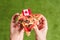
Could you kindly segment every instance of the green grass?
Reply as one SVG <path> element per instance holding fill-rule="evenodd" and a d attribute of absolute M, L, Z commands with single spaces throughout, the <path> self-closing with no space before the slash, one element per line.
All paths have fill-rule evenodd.
<path fill-rule="evenodd" d="M 10 29 L 9 31 L 10 27 L 10 23 L 12 15 L 18 12 L 21 13 L 22 9 L 26 8 L 30 8 L 31 9 L 33 13 L 41 13 L 42 14 L 47 18 L 48 22 L 48 26 L 49 30 L 48 28 L 47 40 L 60 40 L 60 0 L 0 0 L 0 40 L 11 40 L 9 39 Z M 27 35 L 25 33 L 24 37 L 24 40 L 35 40 L 35 35 L 33 30 L 30 37 L 25 36 Z"/>

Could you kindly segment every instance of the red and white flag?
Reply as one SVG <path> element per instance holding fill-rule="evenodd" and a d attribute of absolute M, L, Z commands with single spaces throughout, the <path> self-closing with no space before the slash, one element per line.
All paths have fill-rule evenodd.
<path fill-rule="evenodd" d="M 30 9 L 24 9 L 22 12 L 23 15 L 25 16 L 29 16 L 31 13 Z"/>

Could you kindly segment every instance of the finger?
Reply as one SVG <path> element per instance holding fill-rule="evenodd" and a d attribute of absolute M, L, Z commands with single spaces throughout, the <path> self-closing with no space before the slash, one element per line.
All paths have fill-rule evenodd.
<path fill-rule="evenodd" d="M 44 19 L 43 24 L 43 28 L 39 31 L 43 31 L 41 32 L 45 31 L 46 32 L 48 28 L 47 19 L 42 15 L 41 17 L 43 21 Z"/>
<path fill-rule="evenodd" d="M 44 19 L 44 24 L 45 28 L 48 28 L 47 20 L 42 14 L 43 21 Z"/>
<path fill-rule="evenodd" d="M 14 26 L 16 22 L 16 18 L 18 17 L 19 13 L 17 13 L 13 15 L 11 21 L 11 27 L 13 27 Z"/>
<path fill-rule="evenodd" d="M 33 28 L 36 33 L 40 32 L 39 31 L 37 25 L 35 25 L 34 28 Z"/>
<path fill-rule="evenodd" d="M 15 27 L 13 28 L 15 28 L 15 32 L 19 32 L 23 29 L 23 25 L 18 21 L 15 23 Z"/>
<path fill-rule="evenodd" d="M 43 16 L 42 17 L 44 21 L 43 23 L 45 24 L 43 25 L 45 29 L 48 29 L 47 19 Z"/>
<path fill-rule="evenodd" d="M 24 29 L 23 28 L 20 32 L 20 34 L 19 34 L 21 39 L 23 40 L 24 33 Z"/>
<path fill-rule="evenodd" d="M 11 24 L 10 31 L 12 34 L 15 30 L 14 26 L 16 26 L 15 21 L 16 17 L 18 17 L 19 13 L 17 13 L 13 15 L 11 20 Z"/>
<path fill-rule="evenodd" d="M 20 32 L 20 34 L 23 34 L 24 32 L 24 27 Z"/>
<path fill-rule="evenodd" d="M 11 23 L 15 23 L 16 21 L 16 19 L 19 15 L 19 13 L 17 13 L 13 15 L 11 21 Z"/>
<path fill-rule="evenodd" d="M 14 26 L 15 30 L 15 31 L 19 32 L 23 29 L 22 26 L 18 20 L 15 24 L 15 28 Z"/>

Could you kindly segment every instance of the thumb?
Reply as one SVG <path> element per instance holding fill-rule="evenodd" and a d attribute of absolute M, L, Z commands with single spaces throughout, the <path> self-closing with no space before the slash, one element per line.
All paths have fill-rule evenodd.
<path fill-rule="evenodd" d="M 23 40 L 24 34 L 24 29 L 21 30 L 19 36 L 20 34 L 20 39 Z"/>
<path fill-rule="evenodd" d="M 24 28 L 20 31 L 20 35 L 23 35 L 24 33 Z"/>
<path fill-rule="evenodd" d="M 36 33 L 40 32 L 39 31 L 38 27 L 37 26 L 36 24 L 34 27 L 35 28 L 33 28 Z"/>

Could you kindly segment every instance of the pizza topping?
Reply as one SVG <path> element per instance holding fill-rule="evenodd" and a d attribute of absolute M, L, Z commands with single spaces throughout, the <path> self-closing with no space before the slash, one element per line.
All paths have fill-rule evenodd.
<path fill-rule="evenodd" d="M 34 22 L 36 22 L 36 24 L 39 30 L 41 30 L 43 27 L 44 23 L 44 19 L 42 18 L 40 14 L 30 14 L 30 11 L 28 9 L 24 9 L 26 10 L 23 10 L 22 14 L 20 15 L 18 19 L 20 23 L 20 28 L 24 28 L 24 29 L 27 34 L 27 36 L 31 34 L 30 33 L 34 26 Z M 41 17 L 41 18 L 40 19 L 40 17 Z"/>
<path fill-rule="evenodd" d="M 29 18 L 32 16 L 27 16 Z"/>
<path fill-rule="evenodd" d="M 19 20 L 20 23 L 24 22 L 23 21 L 23 19 Z"/>
<path fill-rule="evenodd" d="M 33 24 L 29 24 L 28 27 L 29 27 Z"/>
<path fill-rule="evenodd" d="M 23 21 L 26 23 L 27 23 L 31 22 L 28 20 Z"/>

